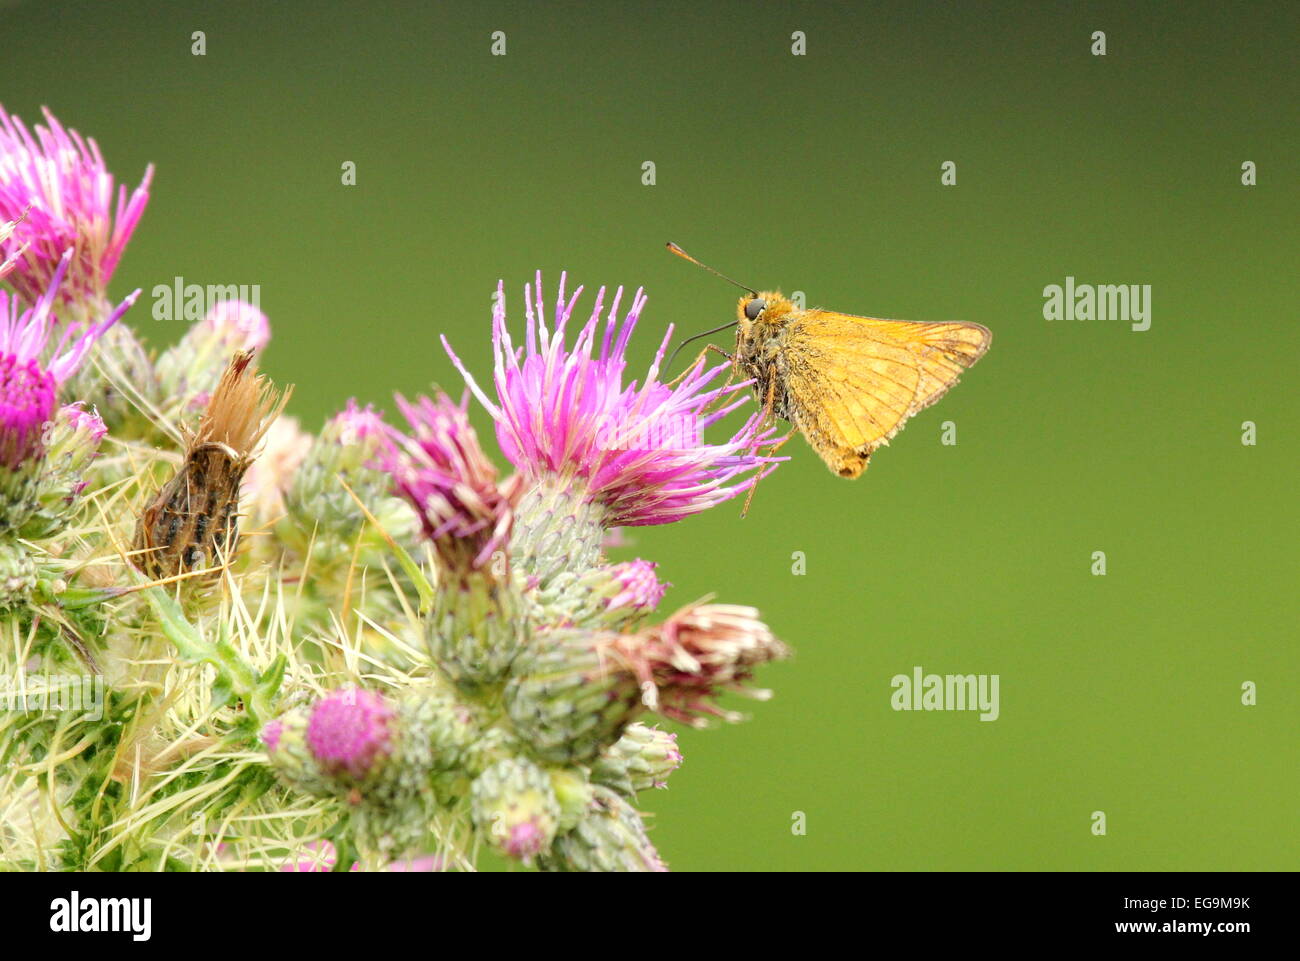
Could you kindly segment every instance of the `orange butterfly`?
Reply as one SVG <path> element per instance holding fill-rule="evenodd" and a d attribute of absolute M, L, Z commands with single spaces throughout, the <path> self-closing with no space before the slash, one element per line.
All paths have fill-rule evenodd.
<path fill-rule="evenodd" d="M 863 472 L 872 453 L 899 432 L 909 418 L 937 401 L 988 349 L 993 335 L 982 325 L 963 322 L 918 322 L 876 319 L 818 309 L 802 309 L 778 292 L 759 292 L 736 283 L 748 293 L 738 301 L 736 321 L 698 336 L 737 326 L 736 350 L 734 356 L 711 345 L 707 348 L 725 355 L 746 379 L 752 379 L 766 418 L 781 417 L 799 430 L 832 471 L 843 477 L 855 478 Z M 735 284 L 670 242 L 669 250 Z"/>

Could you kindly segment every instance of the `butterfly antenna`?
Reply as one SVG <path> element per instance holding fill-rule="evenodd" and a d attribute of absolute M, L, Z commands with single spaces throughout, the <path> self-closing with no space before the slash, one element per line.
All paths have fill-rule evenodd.
<path fill-rule="evenodd" d="M 669 251 L 698 266 L 756 297 L 757 291 L 746 285 L 741 284 L 722 274 L 715 269 L 704 264 L 684 251 L 681 247 L 671 241 L 666 244 Z"/>
<path fill-rule="evenodd" d="M 688 344 L 694 341 L 736 326 L 739 321 L 737 320 L 690 337 L 678 344 L 669 357 L 667 362 L 664 367 L 665 371 L 670 370 L 673 362 L 678 353 Z"/>

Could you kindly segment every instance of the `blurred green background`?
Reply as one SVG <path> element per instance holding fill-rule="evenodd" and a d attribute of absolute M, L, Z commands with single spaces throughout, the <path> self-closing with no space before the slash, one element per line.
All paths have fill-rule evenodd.
<path fill-rule="evenodd" d="M 645 285 L 651 297 L 634 350 L 646 362 L 668 322 L 693 333 L 733 318 L 735 290 L 662 251 L 669 238 L 748 284 L 806 291 L 810 304 L 887 317 L 976 320 L 995 331 L 992 351 L 940 405 L 918 416 L 857 482 L 836 479 L 800 440 L 741 521 L 735 502 L 671 527 L 635 530 L 621 556 L 658 560 L 672 607 L 704 595 L 756 605 L 797 654 L 759 677 L 777 693 L 744 724 L 681 734 L 687 763 L 649 802 L 653 837 L 674 869 L 1294 869 L 1298 862 L 1296 441 L 1297 251 L 1296 5 L 1139 4 L 371 3 L 16 2 L 0 6 L 0 102 L 30 122 L 48 104 L 64 123 L 97 138 L 116 175 L 133 186 L 149 161 L 158 165 L 152 201 L 113 285 L 117 294 L 162 283 L 258 284 L 276 335 L 264 363 L 279 380 L 297 382 L 293 411 L 311 429 L 352 395 L 391 409 L 391 394 L 458 382 L 436 339 L 444 331 L 474 370 L 489 371 L 489 295 L 504 277 L 511 319 L 521 323 L 520 292 L 536 267 L 589 285 Z M 917 665 L 932 673 L 999 673 L 1002 717 L 891 711 L 890 678 Z M 1134 333 L 1125 321 L 1044 321 L 1042 289 L 1070 275 L 1082 283 L 1152 284 L 1152 329 Z M 129 317 L 154 346 L 174 342 L 183 325 L 152 321 L 144 303 Z M 940 164 L 956 162 L 958 186 L 940 186 Z M 1107 32 L 1107 56 L 1089 54 L 1093 30 Z M 492 31 L 507 33 L 507 56 L 490 56 Z M 1242 682 L 1258 684 L 1258 706 L 1241 706 Z M 939 444 L 944 420 L 957 423 L 957 446 Z M 357 163 L 357 186 L 340 185 L 342 162 Z M 1258 424 L 1258 446 L 1240 443 L 1244 420 Z M 1258 186 L 1240 184 L 1242 162 L 1257 164 Z M 793 31 L 807 34 L 807 56 L 791 56 Z M 1090 833 L 1094 810 L 1106 811 L 1108 835 Z M 207 56 L 190 54 L 194 30 L 206 32 Z M 1108 575 L 1089 573 L 1096 550 L 1107 552 Z M 657 164 L 655 186 L 640 183 L 645 160 Z M 793 812 L 806 814 L 807 835 L 791 834 Z M 807 574 L 792 575 L 793 552 L 806 554 Z"/>

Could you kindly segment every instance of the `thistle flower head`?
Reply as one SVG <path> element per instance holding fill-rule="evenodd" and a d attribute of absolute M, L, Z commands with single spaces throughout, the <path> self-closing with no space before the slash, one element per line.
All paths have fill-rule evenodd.
<path fill-rule="evenodd" d="M 635 676 L 648 700 L 647 705 L 664 716 L 699 726 L 708 715 L 734 720 L 737 716 L 718 707 L 713 701 L 720 693 L 730 690 L 760 699 L 770 696 L 768 691 L 745 688 L 757 665 L 788 656 L 788 649 L 776 638 L 751 607 L 714 604 L 693 604 L 675 613 L 662 624 L 628 635 L 607 635 L 597 643 L 611 659 Z"/>
<path fill-rule="evenodd" d="M 495 400 L 486 397 L 443 338 L 444 346 L 476 396 L 495 419 L 497 438 L 508 460 L 534 481 L 549 475 L 582 482 L 588 498 L 606 509 L 606 526 L 668 523 L 701 511 L 749 489 L 773 461 L 756 453 L 774 432 L 763 430 L 757 413 L 723 444 L 707 444 L 703 439 L 704 430 L 744 403 L 746 383 L 710 388 L 727 366 L 693 368 L 674 387 L 659 381 L 660 364 L 673 332 L 671 324 L 643 382 L 624 382 L 628 344 L 647 299 L 639 289 L 625 317 L 617 317 L 624 289 L 617 289 L 600 333 L 605 287 L 599 290 L 590 318 L 568 345 L 568 326 L 582 288 L 565 300 L 566 276 L 562 274 L 552 323 L 548 324 L 539 271 L 535 289 L 526 286 L 526 340 L 518 349 L 506 329 L 503 287 L 499 284 L 494 308 Z"/>
<path fill-rule="evenodd" d="M 392 737 L 391 725 L 396 712 L 381 695 L 361 689 L 346 688 L 333 691 L 318 702 L 310 715 L 305 736 L 309 749 L 323 771 L 330 774 L 344 773 L 359 780 L 363 778 L 380 759 L 390 753 Z M 272 736 L 278 743 L 279 729 L 274 732 L 263 731 L 269 747 Z"/>
<path fill-rule="evenodd" d="M 508 540 L 513 519 L 512 484 L 503 489 L 496 484 L 497 471 L 481 448 L 467 415 L 467 397 L 457 404 L 441 392 L 434 398 L 422 397 L 413 403 L 399 396 L 396 401 L 411 429 L 410 436 L 390 428 L 390 444 L 382 456 L 384 469 L 391 474 L 396 492 L 410 502 L 419 516 L 426 534 L 450 569 L 482 568 Z"/>
<path fill-rule="evenodd" d="M 48 287 L 34 306 L 20 312 L 18 299 L 0 289 L 0 463 L 13 469 L 41 453 L 41 431 L 55 411 L 58 390 L 80 365 L 91 346 L 133 303 L 139 291 L 132 295 L 100 322 L 90 327 L 75 325 L 65 327 L 53 351 L 46 352 L 50 334 L 56 322 L 53 312 L 54 301 L 72 256 L 70 249 L 60 259 Z"/>
<path fill-rule="evenodd" d="M 116 187 L 95 141 L 63 127 L 48 109 L 44 110 L 46 125 L 36 124 L 31 132 L 18 117 L 10 115 L 0 105 L 0 221 L 17 221 L 16 227 L 0 249 L 0 262 L 11 258 L 16 262 L 9 280 L 28 303 L 35 303 L 48 288 L 66 249 L 74 250 L 67 283 L 59 293 L 65 301 L 102 296 L 146 205 L 153 168 L 149 166 L 140 185 L 128 197 L 125 185 Z"/>

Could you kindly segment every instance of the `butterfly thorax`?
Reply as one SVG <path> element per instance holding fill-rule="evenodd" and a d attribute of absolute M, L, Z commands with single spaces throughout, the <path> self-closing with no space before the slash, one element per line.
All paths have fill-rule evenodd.
<path fill-rule="evenodd" d="M 779 292 L 761 292 L 755 297 L 747 295 L 739 299 L 737 311 L 738 321 L 735 363 L 740 373 L 747 379 L 753 379 L 755 395 L 760 405 L 766 406 L 770 394 L 773 415 L 790 421 L 787 404 L 785 339 L 788 326 L 798 315 L 799 309 Z M 747 315 L 746 309 L 756 298 L 765 305 L 753 318 Z"/>

